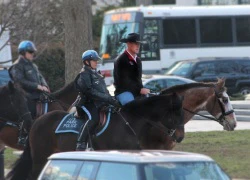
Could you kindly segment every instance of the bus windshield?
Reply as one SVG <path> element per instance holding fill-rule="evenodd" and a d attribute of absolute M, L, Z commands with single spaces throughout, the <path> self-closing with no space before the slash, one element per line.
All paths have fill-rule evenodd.
<path fill-rule="evenodd" d="M 101 39 L 100 42 L 100 52 L 99 52 L 103 60 L 103 63 L 112 61 L 120 54 L 125 50 L 126 44 L 124 43 L 119 43 L 120 39 L 125 38 L 128 36 L 126 35 L 133 32 L 138 33 L 139 33 L 140 29 L 140 25 L 143 20 L 143 14 L 140 12 L 129 12 L 125 11 L 127 12 L 114 12 L 105 14 L 103 22 Z"/>
<path fill-rule="evenodd" d="M 125 43 L 121 43 L 119 42 L 121 38 L 125 38 L 127 35 L 128 34 L 132 32 L 139 32 L 139 23 L 131 22 L 127 22 L 129 23 L 120 23 L 110 24 L 104 25 L 102 31 L 102 35 L 100 45 L 100 54 L 104 61 L 104 62 L 108 60 L 113 60 L 120 54 L 125 50 L 126 45 Z"/>

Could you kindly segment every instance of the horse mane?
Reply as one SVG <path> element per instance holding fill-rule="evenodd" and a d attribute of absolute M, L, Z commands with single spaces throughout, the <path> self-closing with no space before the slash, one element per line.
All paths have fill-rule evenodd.
<path fill-rule="evenodd" d="M 181 91 L 185 91 L 185 90 L 193 88 L 206 87 L 215 87 L 215 85 L 216 83 L 211 82 L 207 83 L 202 82 L 198 83 L 193 83 L 178 85 L 174 86 L 164 89 L 159 93 L 162 94 L 167 94 Z"/>
<path fill-rule="evenodd" d="M 123 110 L 130 113 L 141 114 L 151 113 L 155 109 L 156 109 L 158 113 L 161 108 L 164 112 L 168 110 L 171 111 L 174 109 L 177 109 L 182 107 L 182 101 L 180 98 L 180 96 L 175 93 L 167 95 L 158 95 L 146 98 L 137 99 L 128 103 L 127 104 L 123 106 L 122 110 Z M 169 108 L 171 105 L 171 109 Z"/>
<path fill-rule="evenodd" d="M 55 98 L 61 96 L 62 94 L 66 94 L 68 92 L 72 91 L 72 89 L 75 89 L 75 82 L 73 81 L 68 84 L 64 86 L 58 90 L 50 94 L 51 96 Z"/>
<path fill-rule="evenodd" d="M 14 83 L 10 81 L 8 82 L 10 83 L 11 82 L 12 83 L 14 88 L 19 91 L 22 95 L 26 96 L 27 95 L 26 91 L 22 88 L 21 84 L 16 82 Z M 3 93 L 7 91 L 10 92 L 9 84 L 7 84 L 6 85 L 0 86 L 0 93 Z"/>

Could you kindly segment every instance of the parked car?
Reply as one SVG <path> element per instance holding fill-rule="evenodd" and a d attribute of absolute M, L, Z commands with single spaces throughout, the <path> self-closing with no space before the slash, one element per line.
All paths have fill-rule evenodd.
<path fill-rule="evenodd" d="M 147 75 L 143 74 L 142 78 L 142 82 L 144 87 L 150 89 L 151 92 L 158 92 L 163 89 L 176 85 L 184 84 L 188 83 L 192 83 L 195 82 L 195 81 L 185 78 L 177 76 L 159 75 Z M 115 89 L 114 85 L 110 85 L 109 87 L 108 85 L 108 90 L 113 97 Z"/>
<path fill-rule="evenodd" d="M 10 79 L 9 74 L 7 69 L 1 69 L 0 72 L 0 86 L 2 86 L 6 84 L 7 84 Z"/>
<path fill-rule="evenodd" d="M 208 179 L 229 180 L 230 178 L 219 166 L 213 159 L 205 155 L 193 153 L 174 151 L 152 150 L 145 150 L 141 151 L 96 151 L 74 152 L 69 152 L 57 153 L 50 156 L 47 163 L 40 174 L 38 180 L 49 180 L 62 179 L 66 180 L 70 179 L 81 180 L 83 179 L 88 180 L 174 180 L 178 179 L 193 180 Z"/>
<path fill-rule="evenodd" d="M 236 93 L 240 93 L 243 95 L 250 94 L 250 57 L 245 58 L 229 57 L 220 57 L 218 58 L 201 58 L 186 60 L 179 61 L 175 63 L 167 70 L 166 75 L 174 75 L 183 77 L 188 78 L 194 80 L 198 82 L 216 82 L 218 78 L 226 78 L 226 82 L 225 86 L 226 86 L 228 90 L 228 94 L 231 95 Z"/>

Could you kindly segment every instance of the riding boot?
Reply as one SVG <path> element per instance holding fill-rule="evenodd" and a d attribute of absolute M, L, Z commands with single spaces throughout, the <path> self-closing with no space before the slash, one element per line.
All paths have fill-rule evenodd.
<path fill-rule="evenodd" d="M 84 124 L 86 125 L 83 125 L 78 136 L 77 141 L 76 147 L 76 151 L 85 151 L 87 147 L 87 143 L 88 129 L 88 123 L 91 121 L 89 120 Z"/>

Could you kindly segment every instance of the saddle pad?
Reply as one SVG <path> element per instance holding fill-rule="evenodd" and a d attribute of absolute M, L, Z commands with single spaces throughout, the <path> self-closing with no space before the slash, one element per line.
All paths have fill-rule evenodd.
<path fill-rule="evenodd" d="M 70 133 L 68 132 L 79 134 L 79 132 L 82 126 L 86 121 L 83 121 L 85 120 L 75 118 L 74 114 L 72 112 L 71 114 L 67 114 L 62 120 L 55 131 L 56 134 L 63 133 Z"/>

